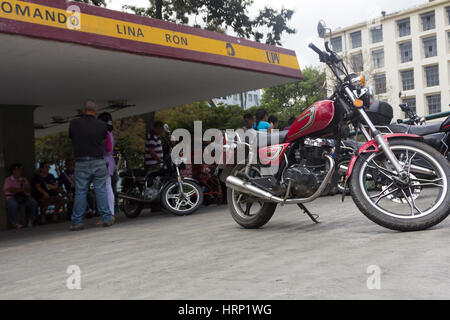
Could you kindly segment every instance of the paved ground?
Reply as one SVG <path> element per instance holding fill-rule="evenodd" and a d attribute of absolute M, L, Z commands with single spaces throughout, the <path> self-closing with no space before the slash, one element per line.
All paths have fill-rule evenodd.
<path fill-rule="evenodd" d="M 312 211 L 321 215 L 321 224 L 315 225 L 294 206 L 279 208 L 274 217 L 265 228 L 258 230 L 243 230 L 231 218 L 226 207 L 207 207 L 189 217 L 146 214 L 136 220 L 127 220 L 122 216 L 114 227 L 105 229 L 91 226 L 83 232 L 69 233 L 66 224 L 52 225 L 26 230 L 0 232 L 0 299 L 270 299 L 334 299 L 439 298 L 450 298 L 450 220 L 429 231 L 410 233 L 397 233 L 379 227 L 360 214 L 349 197 L 343 205 L 338 196 L 322 198 L 309 206 Z M 69 265 L 78 265 L 81 269 L 82 290 L 68 290 L 66 286 L 66 270 Z M 369 290 L 366 283 L 369 276 L 366 269 L 371 265 L 377 265 L 381 270 L 381 290 Z"/>

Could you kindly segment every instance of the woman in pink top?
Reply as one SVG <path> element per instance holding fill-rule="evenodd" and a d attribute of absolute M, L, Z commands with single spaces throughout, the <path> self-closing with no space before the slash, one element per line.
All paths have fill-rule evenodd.
<path fill-rule="evenodd" d="M 8 217 L 14 229 L 19 229 L 23 226 L 19 224 L 17 214 L 20 206 L 24 205 L 26 209 L 28 227 L 32 226 L 36 215 L 37 207 L 37 203 L 31 196 L 31 186 L 27 179 L 22 176 L 23 168 L 20 162 L 12 165 L 10 169 L 11 174 L 12 175 L 5 179 L 3 191 L 6 199 L 6 206 Z"/>
<path fill-rule="evenodd" d="M 115 172 L 116 168 L 116 164 L 114 158 L 114 148 L 116 143 L 114 138 L 113 133 L 112 117 L 110 113 L 106 112 L 99 115 L 98 119 L 103 121 L 107 123 L 108 129 L 107 138 L 105 142 L 104 157 L 108 167 L 108 171 L 106 184 L 107 190 L 109 207 L 111 212 L 114 218 L 114 207 L 115 200 L 114 193 L 112 187 L 111 179 Z"/>

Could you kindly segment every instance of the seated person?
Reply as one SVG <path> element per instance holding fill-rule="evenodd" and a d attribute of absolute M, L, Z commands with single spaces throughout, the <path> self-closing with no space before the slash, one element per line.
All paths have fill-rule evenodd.
<path fill-rule="evenodd" d="M 20 163 L 16 163 L 11 166 L 10 170 L 11 176 L 5 179 L 4 188 L 3 188 L 6 200 L 6 208 L 8 216 L 13 228 L 19 229 L 23 226 L 19 224 L 17 215 L 19 207 L 25 205 L 28 227 L 32 226 L 35 219 L 37 207 L 37 203 L 31 196 L 31 186 L 27 179 L 22 176 L 23 172 L 23 167 Z"/>
<path fill-rule="evenodd" d="M 34 196 L 37 200 L 39 204 L 40 208 L 40 224 L 46 224 L 46 218 L 47 210 L 50 205 L 54 205 L 55 209 L 52 218 L 53 222 L 57 220 L 57 214 L 60 210 L 63 204 L 63 198 L 59 194 L 61 190 L 60 186 L 57 183 L 57 181 L 53 175 L 49 173 L 50 165 L 47 163 L 41 163 L 39 169 L 38 173 L 33 177 Z"/>

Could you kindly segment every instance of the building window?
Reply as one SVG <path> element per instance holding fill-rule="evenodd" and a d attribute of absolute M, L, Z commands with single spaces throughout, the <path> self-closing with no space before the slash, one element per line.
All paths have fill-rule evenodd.
<path fill-rule="evenodd" d="M 427 87 L 438 86 L 439 86 L 439 70 L 438 65 L 434 65 L 434 66 L 425 67 L 425 70 Z"/>
<path fill-rule="evenodd" d="M 250 104 L 251 103 L 253 102 L 253 95 L 252 94 L 248 94 L 248 98 Z"/>
<path fill-rule="evenodd" d="M 427 96 L 427 101 L 429 114 L 432 114 L 441 112 L 441 96 L 440 94 L 436 94 L 436 95 Z"/>
<path fill-rule="evenodd" d="M 402 71 L 401 74 L 402 84 L 403 90 L 413 90 L 415 86 L 414 85 L 414 70 L 409 70 L 407 71 Z"/>
<path fill-rule="evenodd" d="M 372 43 L 376 43 L 384 41 L 383 40 L 383 30 L 382 25 L 380 25 L 371 29 Z"/>
<path fill-rule="evenodd" d="M 352 46 L 352 49 L 358 48 L 362 46 L 362 42 L 361 31 L 357 31 L 350 34 Z"/>
<path fill-rule="evenodd" d="M 450 24 L 450 6 L 446 8 L 447 16 L 447 24 Z"/>
<path fill-rule="evenodd" d="M 333 50 L 333 51 L 338 52 L 342 52 L 342 37 L 340 36 L 331 39 L 331 43 Z"/>
<path fill-rule="evenodd" d="M 402 103 L 406 103 L 411 109 L 415 114 L 416 112 L 416 98 L 414 97 L 410 98 L 403 99 Z M 406 117 L 406 114 L 405 115 Z"/>
<path fill-rule="evenodd" d="M 397 22 L 399 37 L 409 36 L 411 33 L 410 20 L 408 17 L 407 19 L 401 20 Z"/>
<path fill-rule="evenodd" d="M 258 105 L 259 103 L 258 95 L 255 94 L 254 97 L 255 105 Z"/>
<path fill-rule="evenodd" d="M 383 68 L 385 64 L 384 59 L 384 49 L 377 49 L 379 50 L 375 50 L 372 52 L 374 68 Z"/>
<path fill-rule="evenodd" d="M 430 30 L 435 28 L 435 15 L 434 10 L 433 12 L 429 12 L 421 15 L 422 26 L 422 30 L 425 31 Z"/>
<path fill-rule="evenodd" d="M 436 36 L 431 37 L 425 38 L 423 40 L 425 59 L 426 58 L 437 56 L 437 45 Z"/>
<path fill-rule="evenodd" d="M 363 57 L 362 53 L 358 53 L 360 54 L 352 55 L 351 59 L 353 71 L 356 72 L 361 72 L 364 70 Z"/>
<path fill-rule="evenodd" d="M 408 43 L 403 43 L 399 45 L 400 49 L 401 62 L 404 63 L 408 62 L 413 60 L 412 49 L 412 43 L 410 42 L 406 42 Z"/>
<path fill-rule="evenodd" d="M 385 93 L 387 92 L 386 87 L 386 75 L 384 74 L 374 75 L 375 89 L 376 94 L 380 94 Z"/>

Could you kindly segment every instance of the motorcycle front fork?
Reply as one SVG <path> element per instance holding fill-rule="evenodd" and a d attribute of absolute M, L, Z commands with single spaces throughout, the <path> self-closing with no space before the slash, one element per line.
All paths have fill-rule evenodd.
<path fill-rule="evenodd" d="M 376 128 L 368 116 L 364 109 L 360 108 L 358 110 L 364 121 L 368 126 L 373 137 L 367 132 L 361 122 L 360 129 L 367 140 L 368 141 L 375 139 L 379 147 L 394 167 L 400 179 L 403 181 L 407 179 L 408 175 L 399 161 L 391 149 L 388 142 L 383 138 L 383 134 L 378 130 Z"/>
<path fill-rule="evenodd" d="M 177 179 L 180 191 L 180 194 L 183 195 L 184 193 L 182 179 L 178 165 L 177 167 L 176 165 Z"/>

